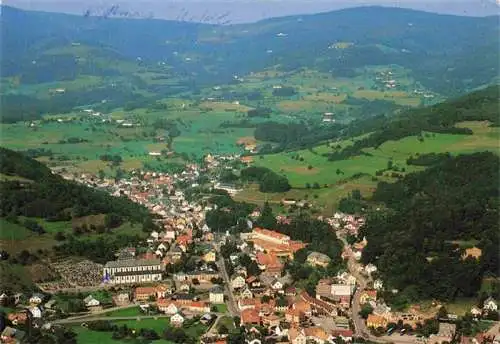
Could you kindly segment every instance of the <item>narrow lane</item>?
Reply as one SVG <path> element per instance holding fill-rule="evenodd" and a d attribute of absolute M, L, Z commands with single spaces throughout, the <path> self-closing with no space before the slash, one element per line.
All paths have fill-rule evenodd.
<path fill-rule="evenodd" d="M 221 273 L 225 283 L 225 291 L 228 297 L 227 303 L 228 309 L 232 316 L 239 316 L 239 313 L 237 305 L 235 301 L 235 299 L 234 295 L 230 286 L 230 279 L 228 275 L 222 255 L 219 252 L 219 260 L 217 261 L 217 265 Z"/>
<path fill-rule="evenodd" d="M 359 315 L 360 309 L 361 311 L 360 297 L 367 285 L 368 279 L 360 273 L 358 269 L 360 265 L 356 260 L 350 247 L 348 250 L 348 271 L 357 279 L 357 286 L 355 294 L 353 296 L 351 307 L 351 317 L 354 324 L 356 336 L 378 343 L 411 344 L 415 342 L 415 337 L 406 335 L 402 336 L 395 334 L 391 336 L 385 336 L 377 337 L 371 334 L 367 327 L 364 319 Z M 338 237 L 343 243 L 345 247 L 349 247 L 345 237 L 339 235 Z"/>

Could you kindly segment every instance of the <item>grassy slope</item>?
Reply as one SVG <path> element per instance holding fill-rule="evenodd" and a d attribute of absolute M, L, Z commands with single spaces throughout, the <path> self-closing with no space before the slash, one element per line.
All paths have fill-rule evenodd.
<path fill-rule="evenodd" d="M 401 140 L 386 142 L 377 149 L 371 148 L 364 150 L 373 156 L 357 156 L 343 160 L 331 162 L 325 157 L 321 155 L 328 149 L 326 145 L 319 146 L 313 149 L 317 155 L 308 150 L 275 154 L 266 156 L 262 159 L 255 159 L 255 164 L 269 168 L 287 175 L 293 187 L 303 188 L 305 183 L 334 184 L 357 173 L 366 173 L 374 176 L 376 171 L 386 167 L 388 160 L 392 158 L 395 164 L 408 170 L 412 170 L 415 167 L 406 165 L 405 160 L 412 155 L 418 154 L 449 152 L 454 154 L 465 153 L 487 150 L 498 151 L 498 139 L 500 132 L 499 128 L 488 127 L 485 122 L 468 122 L 460 125 L 473 129 L 474 135 L 430 134 L 421 142 L 414 136 L 407 137 Z M 296 154 L 304 158 L 303 162 L 291 158 Z M 340 169 L 344 174 L 335 174 L 336 169 Z M 312 165 L 312 169 L 307 168 Z"/>
<path fill-rule="evenodd" d="M 395 165 L 409 172 L 416 171 L 418 167 L 406 165 L 406 159 L 412 155 L 431 153 L 449 152 L 453 154 L 470 153 L 478 151 L 489 150 L 499 153 L 498 141 L 500 133 L 500 128 L 488 126 L 487 122 L 463 122 L 459 126 L 471 128 L 475 134 L 470 135 L 430 134 L 421 142 L 414 136 L 395 141 L 388 141 L 376 149 L 371 148 L 365 149 L 366 153 L 372 154 L 372 156 L 357 156 L 343 160 L 332 162 L 320 154 L 332 149 L 325 144 L 313 148 L 317 155 L 308 150 L 293 152 L 287 152 L 265 156 L 261 159 L 255 159 L 255 165 L 267 167 L 288 177 L 293 188 L 290 192 L 279 194 L 263 194 L 258 192 L 255 187 L 250 187 L 235 197 L 240 200 L 262 203 L 266 200 L 277 203 L 284 197 L 303 198 L 308 195 L 309 199 L 316 200 L 316 203 L 323 205 L 325 211 L 330 212 L 340 199 L 354 189 L 359 189 L 366 196 L 370 195 L 376 185 L 376 181 L 372 178 L 378 170 L 385 169 L 389 160 L 392 159 Z M 322 188 L 317 190 L 311 189 L 304 189 L 307 182 L 311 184 L 318 182 Z M 358 173 L 368 174 L 353 180 L 346 180 Z M 353 142 L 351 140 L 339 143 L 342 147 Z M 304 161 L 291 159 L 298 154 Z M 379 180 L 390 180 L 390 177 L 378 177 Z M 336 174 L 337 169 L 341 170 L 345 174 Z M 329 186 L 324 188 L 325 183 Z M 309 169 L 310 164 L 313 168 Z"/>
<path fill-rule="evenodd" d="M 126 340 L 118 341 L 112 339 L 112 332 L 103 332 L 91 331 L 81 327 L 74 327 L 73 329 L 77 334 L 77 339 L 78 343 L 89 343 L 112 344 L 122 344 L 129 343 L 131 342 Z M 161 340 L 154 341 L 151 343 L 158 344 L 172 344 L 172 342 L 161 339 Z"/>
<path fill-rule="evenodd" d="M 0 249 L 4 249 L 13 254 L 25 250 L 49 249 L 59 243 L 54 239 L 54 235 L 58 232 L 62 232 L 68 234 L 72 234 L 72 226 L 71 222 L 62 221 L 58 222 L 50 222 L 35 218 L 35 220 L 44 227 L 47 233 L 40 235 L 32 233 L 22 225 L 14 224 L 8 222 L 4 219 L 0 217 Z M 119 227 L 114 229 L 112 234 L 102 234 L 92 233 L 80 236 L 89 240 L 99 240 L 107 236 L 117 234 L 145 236 L 139 225 L 132 226 L 128 221 Z"/>
<path fill-rule="evenodd" d="M 32 234 L 28 229 L 21 225 L 17 224 L 11 223 L 0 217 L 0 240 L 6 240 L 11 241 L 9 240 L 15 241 L 25 239 Z"/>

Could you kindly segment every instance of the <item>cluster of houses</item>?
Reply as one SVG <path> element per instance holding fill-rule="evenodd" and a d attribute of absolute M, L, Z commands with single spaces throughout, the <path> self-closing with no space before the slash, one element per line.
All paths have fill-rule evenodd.
<path fill-rule="evenodd" d="M 340 212 L 336 212 L 333 217 L 325 218 L 321 218 L 327 222 L 337 231 L 341 233 L 345 233 L 350 235 L 357 236 L 361 227 L 365 224 L 365 219 L 362 217 L 349 214 L 345 214 Z"/>
<path fill-rule="evenodd" d="M 249 232 L 241 233 L 239 238 L 231 238 L 240 252 L 231 254 L 229 261 L 234 272 L 228 279 L 215 263 L 218 257 L 216 239 L 205 221 L 205 213 L 212 207 L 188 200 L 183 191 L 176 189 L 175 182 L 180 181 L 195 186 L 203 170 L 195 165 L 188 165 L 182 173 L 170 175 L 162 173 L 135 171 L 128 180 L 102 180 L 92 176 L 80 175 L 78 180 L 90 186 L 103 189 L 114 195 L 125 195 L 132 200 L 145 206 L 157 217 L 158 230 L 151 232 L 145 243 L 146 249 L 127 247 L 117 252 L 115 260 L 107 262 L 102 268 L 102 285 L 122 289 L 113 295 L 113 303 L 118 306 L 127 305 L 133 301 L 144 307 L 155 304 L 159 311 L 170 316 L 171 325 L 181 327 L 187 318 L 197 315 L 207 318 L 215 306 L 230 302 L 235 307 L 243 325 L 250 329 L 262 326 L 267 328 L 270 336 L 285 338 L 286 342 L 294 344 L 317 343 L 350 342 L 353 336 L 348 318 L 357 283 L 356 277 L 349 272 L 341 271 L 335 277 L 320 279 L 315 288 L 315 295 L 291 286 L 291 278 L 284 273 L 286 260 L 292 260 L 297 251 L 307 247 L 307 243 L 293 240 L 287 235 L 265 228 L 255 227 Z M 373 311 L 367 318 L 367 327 L 378 328 L 399 320 L 415 324 L 422 319 L 412 313 L 402 313 L 392 312 L 379 296 L 383 284 L 381 280 L 376 280 L 359 294 L 360 305 L 370 304 Z M 336 212 L 332 217 L 318 219 L 328 222 L 339 234 L 357 236 L 365 220 L 361 217 Z M 26 312 L 8 314 L 13 325 L 42 317 L 43 308 L 49 309 L 53 306 L 44 302 L 43 295 L 33 295 Z M 166 267 L 179 262 L 196 251 L 196 267 L 189 271 L 176 271 L 167 280 Z M 330 257 L 319 252 L 309 252 L 305 262 L 311 266 L 327 268 L 331 261 Z M 342 257 L 354 256 L 358 261 L 367 242 L 363 240 L 346 247 Z M 486 299 L 483 309 L 471 310 L 473 315 L 479 317 L 490 311 L 498 312 L 495 299 Z M 101 309 L 101 302 L 90 293 L 83 301 L 89 311 Z M 360 264 L 358 273 L 369 277 L 378 270 L 372 263 L 364 266 Z M 206 157 L 206 168 L 214 168 L 227 159 L 220 157 Z M 257 273 L 241 265 L 240 259 L 242 252 L 249 256 Z M 23 332 L 17 332 L 11 327 L 1 338 L 21 336 Z M 280 223 L 287 223 L 290 219 L 279 214 L 276 219 Z M 209 343 L 224 342 L 225 337 L 218 335 Z M 331 326 L 322 326 L 322 320 L 331 321 Z M 259 217 L 260 211 L 255 211 L 249 218 Z M 192 293 L 197 288 L 203 289 L 204 293 Z M 229 293 L 222 287 L 221 283 L 227 283 Z M 240 158 L 232 155 L 229 161 Z M 132 293 L 122 291 L 133 288 Z"/>
<path fill-rule="evenodd" d="M 305 343 L 312 340 L 317 343 L 329 343 L 339 337 L 346 341 L 352 340 L 353 333 L 349 328 L 349 323 L 346 317 L 354 291 L 356 279 L 347 272 L 340 273 L 332 280 L 321 280 L 317 286 L 315 297 L 288 285 L 286 276 L 282 277 L 283 267 L 283 260 L 293 259 L 295 252 L 300 249 L 306 247 L 306 243 L 291 240 L 289 236 L 268 229 L 256 227 L 251 232 L 239 234 L 241 241 L 236 244 L 239 249 L 249 254 L 250 258 L 256 262 L 261 272 L 258 276 L 249 275 L 244 267 L 238 265 L 234 268 L 235 273 L 230 282 L 230 287 L 236 298 L 242 326 L 263 326 L 269 329 L 270 333 L 278 337 L 286 337 L 290 343 Z M 329 257 L 317 252 L 311 252 L 307 258 L 307 264 L 326 267 L 330 261 Z M 329 319 L 335 319 L 334 328 L 327 330 L 312 320 L 317 318 Z M 230 255 L 230 262 L 238 262 L 238 254 Z M 288 325 L 283 328 L 284 322 Z"/>
<path fill-rule="evenodd" d="M 306 246 L 303 242 L 291 240 L 290 237 L 281 233 L 263 228 L 255 227 L 250 233 L 241 233 L 240 238 L 247 243 L 251 243 L 253 248 L 252 256 L 256 261 L 263 273 L 275 277 L 280 276 L 284 268 L 283 259 L 293 259 L 294 253 Z"/>

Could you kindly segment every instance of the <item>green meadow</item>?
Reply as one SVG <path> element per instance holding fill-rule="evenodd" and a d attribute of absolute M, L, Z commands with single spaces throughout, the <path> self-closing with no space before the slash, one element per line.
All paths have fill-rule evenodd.
<path fill-rule="evenodd" d="M 97 172 L 101 169 L 112 176 L 115 172 L 107 163 L 98 159 L 105 154 L 121 154 L 123 161 L 120 167 L 125 170 L 138 169 L 157 158 L 148 156 L 148 152 L 166 150 L 168 145 L 154 142 L 152 136 L 144 134 L 154 131 L 150 124 L 156 119 L 163 118 L 174 120 L 181 134 L 173 140 L 172 148 L 175 153 L 186 154 L 190 158 L 199 158 L 208 153 L 224 154 L 241 153 L 242 149 L 237 143 L 239 139 L 253 137 L 254 127 L 237 127 L 236 123 L 247 119 L 246 112 L 250 109 L 258 107 L 269 107 L 273 112 L 269 118 L 251 118 L 253 124 L 265 121 L 272 121 L 285 123 L 303 121 L 320 121 L 324 112 L 334 112 L 337 122 L 351 121 L 349 110 L 358 106 L 343 103 L 349 97 L 360 100 L 387 100 L 403 106 L 414 106 L 422 104 L 420 96 L 413 93 L 413 89 L 422 87 L 412 79 L 408 70 L 398 66 L 367 67 L 358 69 L 352 78 L 339 78 L 309 69 L 286 73 L 270 69 L 243 76 L 238 83 L 201 88 L 195 97 L 189 90 L 163 99 L 160 94 L 151 94 L 150 87 L 178 87 L 180 80 L 168 65 L 146 67 L 134 62 L 117 61 L 112 66 L 122 74 L 111 77 L 100 77 L 80 74 L 75 80 L 31 85 L 16 84 L 15 78 L 10 78 L 4 87 L 7 92 L 26 94 L 42 98 L 50 97 L 51 90 L 63 88 L 69 91 L 88 90 L 115 84 L 124 85 L 145 96 L 154 96 L 157 103 L 165 105 L 165 109 L 159 110 L 153 107 L 143 107 L 128 111 L 123 108 L 116 108 L 108 114 L 111 118 L 129 120 L 141 125 L 129 128 L 120 127 L 115 123 L 101 123 L 99 118 L 90 119 L 77 109 L 68 114 L 48 113 L 43 117 L 54 121 L 37 121 L 32 127 L 26 122 L 0 125 L 2 146 L 17 150 L 42 148 L 49 149 L 55 154 L 52 158 L 44 157 L 38 159 L 50 166 L 64 168 L 70 172 Z M 92 63 L 99 67 L 109 65 L 110 59 L 107 52 L 101 52 L 83 45 L 76 45 L 47 50 L 44 54 L 51 56 L 65 54 L 74 55 L 81 64 L 92 58 Z M 381 74 L 390 70 L 398 84 L 397 90 L 382 90 L 377 81 Z M 298 90 L 294 97 L 273 97 L 273 90 L 277 85 L 290 86 Z M 244 96 L 248 92 L 259 92 L 263 97 L 252 101 Z M 87 141 L 78 143 L 60 143 L 69 138 L 80 138 Z M 236 94 L 234 100 L 220 100 L 230 93 Z M 322 180 L 325 173 L 318 169 L 315 173 Z M 161 136 L 165 133 L 156 129 L 156 134 Z M 232 123 L 231 127 L 225 127 L 223 123 Z M 165 161 L 171 161 L 165 157 L 161 158 Z M 139 79 L 141 86 L 136 85 Z"/>
<path fill-rule="evenodd" d="M 337 149 L 336 144 L 323 144 L 312 149 L 268 155 L 261 158 L 255 159 L 255 165 L 269 168 L 288 177 L 292 187 L 299 188 L 305 187 L 306 183 L 314 183 L 331 185 L 360 173 L 375 176 L 375 172 L 386 168 L 389 160 L 393 160 L 393 164 L 408 171 L 416 170 L 414 166 L 408 166 L 405 161 L 412 155 L 420 154 L 449 152 L 453 154 L 468 153 L 487 150 L 499 152 L 498 139 L 500 135 L 499 128 L 489 127 L 487 123 L 481 122 L 467 122 L 459 125 L 473 129 L 473 135 L 463 135 L 424 133 L 423 143 L 415 136 L 410 136 L 397 141 L 387 141 L 378 148 L 363 149 L 367 155 L 354 156 L 344 160 L 336 161 L 329 161 L 323 154 Z M 341 147 L 345 146 L 349 141 L 339 143 Z"/>
<path fill-rule="evenodd" d="M 77 342 L 82 344 L 87 343 L 113 344 L 121 344 L 142 343 L 138 340 L 136 341 L 130 340 L 116 340 L 112 339 L 112 332 L 102 332 L 92 331 L 82 327 L 74 327 L 73 329 L 77 335 Z M 173 344 L 172 342 L 162 339 L 158 340 L 148 342 L 150 343 L 159 344 Z"/>
<path fill-rule="evenodd" d="M 387 169 L 389 161 L 400 170 L 404 169 L 403 174 L 419 170 L 421 167 L 406 164 L 407 159 L 418 154 L 441 153 L 461 154 L 487 150 L 500 153 L 498 142 L 500 135 L 500 128 L 492 127 L 486 122 L 465 122 L 458 125 L 473 129 L 473 135 L 463 135 L 424 133 L 422 143 L 415 135 L 396 141 L 387 141 L 377 149 L 373 148 L 364 149 L 365 155 L 359 155 L 337 161 L 329 161 L 324 154 L 349 145 L 358 138 L 337 143 L 324 143 L 311 149 L 267 155 L 254 159 L 254 165 L 268 168 L 287 177 L 292 187 L 289 192 L 276 194 L 264 194 L 259 192 L 255 186 L 249 186 L 235 198 L 261 204 L 267 201 L 277 204 L 284 198 L 302 199 L 306 198 L 317 204 L 322 206 L 324 210 L 329 211 L 344 197 L 354 189 L 359 189 L 364 196 L 370 196 L 379 180 L 396 181 L 390 175 L 390 171 L 378 176 L 375 172 Z M 312 188 L 315 183 L 319 184 L 319 189 Z"/>
<path fill-rule="evenodd" d="M 118 326 L 126 325 L 129 328 L 138 330 L 142 328 L 153 329 L 162 337 L 163 331 L 171 326 L 168 318 L 150 318 L 146 319 L 124 320 L 111 321 Z M 130 343 L 134 343 L 134 341 L 128 340 L 123 340 L 119 341 L 112 339 L 112 332 L 102 332 L 92 331 L 79 326 L 72 329 L 78 334 L 78 343 L 107 343 L 111 344 Z M 196 323 L 188 327 L 183 328 L 188 336 L 195 339 L 199 339 L 206 331 L 207 327 L 200 323 Z M 156 344 L 171 344 L 171 342 L 163 339 L 160 339 L 150 342 Z"/>

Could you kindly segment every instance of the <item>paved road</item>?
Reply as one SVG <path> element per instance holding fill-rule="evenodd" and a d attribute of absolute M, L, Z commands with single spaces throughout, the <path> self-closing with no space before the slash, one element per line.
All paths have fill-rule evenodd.
<path fill-rule="evenodd" d="M 104 285 L 88 286 L 70 287 L 66 288 L 50 289 L 45 289 L 39 285 L 37 285 L 42 291 L 50 294 L 54 294 L 62 292 L 75 293 L 84 293 L 110 289 L 113 285 Z"/>
<path fill-rule="evenodd" d="M 230 280 L 228 275 L 226 269 L 222 255 L 219 252 L 219 260 L 217 261 L 217 265 L 219 270 L 222 274 L 222 278 L 224 279 L 225 285 L 226 294 L 228 295 L 228 301 L 227 303 L 228 309 L 232 316 L 239 316 L 239 313 L 237 305 L 235 301 L 235 299 L 234 295 L 230 286 Z"/>
<path fill-rule="evenodd" d="M 111 317 L 88 317 L 90 316 L 84 317 L 70 318 L 57 320 L 51 323 L 56 324 L 60 324 L 79 323 L 95 321 L 104 320 L 134 320 L 139 321 L 143 319 L 170 318 L 172 316 L 163 314 L 157 315 L 149 315 L 151 316 L 145 315 L 133 316 Z"/>
<path fill-rule="evenodd" d="M 352 314 L 351 315 L 354 324 L 355 330 L 355 334 L 366 339 L 370 338 L 370 333 L 366 326 L 364 319 L 359 315 L 361 309 L 360 300 L 361 293 L 363 292 L 366 287 L 367 282 L 365 277 L 361 275 L 358 271 L 359 266 L 355 259 L 353 254 L 351 250 L 349 250 L 348 261 L 348 268 L 351 274 L 356 278 L 357 282 L 357 288 L 352 300 L 351 309 Z M 339 236 L 339 239 L 343 241 L 344 246 L 347 247 L 348 245 L 347 241 L 343 236 Z"/>
<path fill-rule="evenodd" d="M 55 324 L 80 323 L 101 320 L 134 320 L 139 321 L 145 319 L 151 319 L 170 318 L 172 315 L 160 314 L 155 315 L 147 315 L 125 316 L 106 316 L 96 317 L 92 315 L 90 316 L 82 316 L 74 317 L 63 319 L 53 321 L 52 323 Z M 214 323 L 214 327 L 218 321 L 224 314 L 222 313 L 211 313 L 218 317 Z"/>
<path fill-rule="evenodd" d="M 377 337 L 372 335 L 367 327 L 364 319 L 359 314 L 361 309 L 360 298 L 361 294 L 365 289 L 369 280 L 366 276 L 362 275 L 359 271 L 360 264 L 356 260 L 351 249 L 348 252 L 348 269 L 352 275 L 357 279 L 357 288 L 352 300 L 351 309 L 351 317 L 353 320 L 356 335 L 377 343 L 385 343 L 408 344 L 415 342 L 415 336 L 410 336 L 406 335 L 402 336 L 398 334 L 394 334 L 391 336 L 383 336 Z M 349 246 L 344 236 L 339 236 L 339 239 L 343 241 L 345 247 Z"/>

